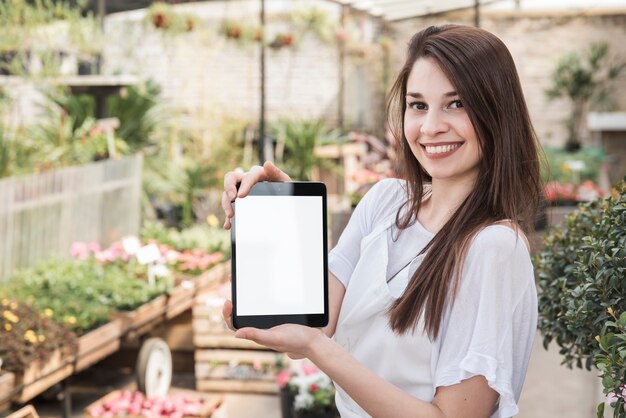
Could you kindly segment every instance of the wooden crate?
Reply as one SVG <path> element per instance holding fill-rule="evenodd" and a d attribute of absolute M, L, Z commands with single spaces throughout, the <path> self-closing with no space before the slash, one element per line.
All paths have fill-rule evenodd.
<path fill-rule="evenodd" d="M 23 385 L 22 389 L 16 396 L 14 400 L 19 403 L 24 403 L 38 395 L 50 387 L 68 377 L 73 373 L 74 367 L 74 358 L 68 358 L 64 356 L 60 350 L 56 350 L 48 361 L 44 363 L 37 361 L 30 364 L 27 369 L 20 373 L 16 373 L 16 379 L 15 383 L 16 387 Z"/>
<path fill-rule="evenodd" d="M 210 269 L 203 273 L 195 279 L 196 285 L 198 292 L 202 292 L 204 290 L 213 288 L 226 281 L 230 280 L 231 266 L 231 261 L 229 260 L 222 263 L 216 265 Z"/>
<path fill-rule="evenodd" d="M 10 372 L 5 372 L 0 375 L 0 413 L 9 409 L 11 405 L 12 393 L 15 386 L 15 375 Z"/>
<path fill-rule="evenodd" d="M 75 371 L 81 371 L 110 355 L 118 350 L 120 346 L 120 339 L 123 328 L 123 319 L 117 318 L 98 328 L 78 338 L 78 351 L 76 356 Z"/>
<path fill-rule="evenodd" d="M 278 393 L 278 386 L 276 382 L 277 364 L 282 355 L 273 351 L 241 350 L 204 349 L 195 351 L 195 364 L 196 390 L 202 391 L 260 393 L 266 393 L 273 394 Z"/>
<path fill-rule="evenodd" d="M 152 329 L 157 324 L 165 319 L 168 295 L 161 295 L 142 305 L 134 311 L 120 311 L 111 313 L 111 319 L 121 319 L 122 323 L 122 333 L 126 334 L 126 338 L 132 339 Z"/>
<path fill-rule="evenodd" d="M 196 415 L 185 415 L 180 418 L 209 418 L 217 411 L 222 404 L 224 399 L 223 395 L 216 395 L 208 397 L 206 396 L 194 396 L 193 397 L 202 401 L 204 405 L 201 411 Z M 91 411 L 99 406 L 119 397 L 122 391 L 118 390 L 111 392 L 86 407 L 84 411 L 84 416 L 87 418 L 96 418 L 89 412 Z M 146 418 L 143 416 L 137 416 L 130 414 L 126 414 L 122 415 L 108 417 L 111 418 Z"/>
<path fill-rule="evenodd" d="M 217 283 L 197 295 L 193 308 L 193 317 L 192 322 L 194 346 L 198 348 L 219 348 L 242 349 L 252 349 L 267 350 L 267 347 L 258 344 L 252 341 L 233 337 L 235 333 L 228 328 L 223 318 L 222 313 L 223 305 L 226 299 L 230 297 L 230 280 Z"/>
<path fill-rule="evenodd" d="M 167 319 L 171 319 L 181 314 L 192 307 L 193 302 L 196 291 L 196 285 L 194 279 L 186 279 L 179 280 L 179 282 L 172 290 L 168 296 L 167 300 L 165 317 Z"/>

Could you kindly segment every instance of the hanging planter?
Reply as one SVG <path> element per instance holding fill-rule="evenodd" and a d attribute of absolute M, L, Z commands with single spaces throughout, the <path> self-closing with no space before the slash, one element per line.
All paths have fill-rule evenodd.
<path fill-rule="evenodd" d="M 228 39 L 237 40 L 241 38 L 243 33 L 243 29 L 241 25 L 237 22 L 233 21 L 225 21 L 221 26 L 220 33 Z"/>
<path fill-rule="evenodd" d="M 276 49 L 280 49 L 284 47 L 289 47 L 293 45 L 294 41 L 293 35 L 289 33 L 277 33 L 271 43 L 269 45 L 271 48 Z"/>
<path fill-rule="evenodd" d="M 158 2 L 152 5 L 148 10 L 148 13 L 146 19 L 155 29 L 164 31 L 181 33 L 193 31 L 197 26 L 197 19 L 194 15 L 179 13 L 177 13 L 169 4 Z"/>

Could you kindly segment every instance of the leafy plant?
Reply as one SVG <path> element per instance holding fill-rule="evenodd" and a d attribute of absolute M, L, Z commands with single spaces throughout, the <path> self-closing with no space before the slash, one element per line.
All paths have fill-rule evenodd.
<path fill-rule="evenodd" d="M 49 103 L 46 107 L 47 117 L 45 121 L 31 128 L 31 132 L 38 149 L 37 159 L 34 163 L 39 166 L 39 170 L 57 167 L 82 164 L 107 158 L 109 157 L 109 146 L 107 134 L 97 126 L 96 120 L 90 117 L 86 117 L 81 124 L 77 123 L 76 119 L 69 115 L 65 109 L 56 103 Z M 113 138 L 113 144 L 116 154 L 121 155 L 128 154 L 129 148 L 125 141 L 119 138 Z"/>
<path fill-rule="evenodd" d="M 557 181 L 561 183 L 571 183 L 577 185 L 587 180 L 597 183 L 602 165 L 606 160 L 606 156 L 604 150 L 600 147 L 584 147 L 574 152 L 569 152 L 559 149 L 551 147 L 545 147 L 543 148 L 547 163 L 548 164 L 543 166 L 542 178 L 545 183 L 549 181 Z"/>
<path fill-rule="evenodd" d="M 41 313 L 29 304 L 4 297 L 0 300 L 0 358 L 3 369 L 13 372 L 21 372 L 32 363 L 36 361 L 46 362 L 54 351 L 60 348 L 67 354 L 72 355 L 77 352 L 77 340 L 75 334 L 52 319 L 49 311 Z"/>
<path fill-rule="evenodd" d="M 589 106 L 604 104 L 610 103 L 611 82 L 619 76 L 626 67 L 626 62 L 614 63 L 610 62 L 608 43 L 593 43 L 583 56 L 576 53 L 568 53 L 562 56 L 552 74 L 552 86 L 546 91 L 546 95 L 551 99 L 562 97 L 568 98 L 571 103 L 571 115 L 564 121 L 568 134 L 566 149 L 572 151 L 580 149 L 580 136 L 581 124 Z"/>
<path fill-rule="evenodd" d="M 141 235 L 141 239 L 146 242 L 153 240 L 165 245 L 169 246 L 180 252 L 201 249 L 211 253 L 216 252 L 221 252 L 226 260 L 230 251 L 230 236 L 229 232 L 215 226 L 211 226 L 207 224 L 196 224 L 180 231 L 174 228 L 166 228 L 161 222 L 145 222 L 142 228 Z"/>
<path fill-rule="evenodd" d="M 618 312 L 626 312 L 626 282 L 623 277 L 626 272 L 626 183 L 621 182 L 610 197 L 580 205 L 578 210 L 570 214 L 560 228 L 551 228 L 544 237 L 543 248 L 535 258 L 535 265 L 539 288 L 539 327 L 544 337 L 544 347 L 554 340 L 560 348 L 565 365 L 590 368 L 599 350 L 594 337 L 599 334 L 605 322 L 611 319 L 608 309 Z"/>
<path fill-rule="evenodd" d="M 92 259 L 85 260 L 52 260 L 39 263 L 35 267 L 15 273 L 0 290 L 1 295 L 30 303 L 42 312 L 49 310 L 53 318 L 80 335 L 107 322 L 110 314 L 113 310 L 133 310 L 157 296 L 169 292 L 172 284 L 171 279 L 164 277 L 157 278 L 156 284 L 152 287 L 146 280 L 146 268 L 135 263 L 111 263 L 105 266 Z"/>
<path fill-rule="evenodd" d="M 600 354 L 596 354 L 596 365 L 599 370 L 602 381 L 604 394 L 611 400 L 611 406 L 613 409 L 613 416 L 616 418 L 625 416 L 626 386 L 626 365 L 624 360 L 626 357 L 626 312 L 622 312 L 619 316 L 609 307 L 608 312 L 612 319 L 605 323 L 599 336 L 596 337 L 600 348 Z M 605 403 L 598 404 L 597 417 L 602 418 L 604 415 Z"/>
<path fill-rule="evenodd" d="M 345 137 L 338 132 L 329 130 L 321 120 L 283 120 L 272 126 L 277 139 L 276 160 L 294 180 L 309 181 L 312 177 L 314 167 L 324 166 L 333 167 L 328 160 L 315 155 L 315 148 L 320 145 L 345 142 Z"/>
<path fill-rule="evenodd" d="M 154 81 L 149 81 L 139 86 L 131 86 L 126 89 L 126 93 L 122 95 L 109 97 L 108 102 L 108 109 L 110 117 L 115 117 L 119 119 L 120 125 L 115 134 L 126 141 L 132 153 L 151 144 L 152 135 L 159 123 L 163 123 L 165 119 L 158 104 L 161 89 Z"/>

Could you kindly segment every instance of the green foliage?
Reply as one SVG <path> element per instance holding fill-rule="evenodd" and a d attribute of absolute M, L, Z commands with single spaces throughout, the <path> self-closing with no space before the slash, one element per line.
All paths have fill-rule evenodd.
<path fill-rule="evenodd" d="M 566 148 L 573 151 L 580 146 L 580 130 L 581 122 L 589 105 L 597 107 L 610 107 L 612 81 L 621 75 L 626 66 L 626 62 L 614 63 L 610 61 L 608 43 L 593 43 L 583 56 L 576 53 L 567 53 L 560 58 L 551 76 L 552 86 L 546 90 L 547 97 L 551 99 L 562 97 L 568 98 L 571 103 L 571 115 L 564 122 L 568 132 L 569 136 Z"/>
<path fill-rule="evenodd" d="M 111 312 L 115 310 L 133 310 L 159 295 L 168 293 L 172 285 L 171 279 L 159 277 L 153 287 L 147 281 L 146 268 L 135 263 L 113 263 L 103 266 L 93 260 L 52 260 L 39 263 L 35 267 L 14 273 L 0 290 L 1 295 L 33 304 L 40 311 L 51 310 L 54 319 L 80 335 L 107 322 Z"/>
<path fill-rule="evenodd" d="M 306 181 L 311 180 L 314 168 L 324 166 L 333 167 L 328 160 L 315 155 L 314 151 L 317 146 L 333 143 L 340 143 L 345 142 L 345 137 L 338 131 L 332 131 L 327 128 L 322 120 L 301 120 L 296 119 L 278 121 L 272 128 L 277 139 L 276 156 L 277 163 L 295 180 Z"/>
<path fill-rule="evenodd" d="M 154 81 L 147 81 L 146 83 L 138 86 L 131 86 L 126 89 L 126 94 L 118 96 L 111 96 L 108 100 L 108 109 L 110 117 L 115 117 L 119 119 L 120 125 L 115 134 L 125 140 L 131 152 L 134 152 L 151 144 L 151 138 L 158 124 L 164 122 L 164 118 L 158 105 L 158 101 L 161 91 L 160 87 Z"/>
<path fill-rule="evenodd" d="M 589 180 L 597 183 L 602 165 L 606 159 L 606 155 L 601 147 L 584 147 L 574 152 L 568 152 L 560 149 L 549 147 L 544 147 L 544 152 L 547 160 L 548 166 L 543 166 L 542 178 L 545 184 L 549 181 L 557 181 L 561 183 L 566 183 L 579 184 L 584 181 Z M 582 170 L 578 171 L 571 170 L 570 162 L 577 161 L 582 162 L 584 166 Z"/>
<path fill-rule="evenodd" d="M 168 245 L 178 251 L 201 249 L 205 250 L 211 253 L 219 251 L 227 258 L 230 251 L 230 232 L 218 227 L 213 227 L 207 224 L 196 224 L 180 231 L 174 228 L 166 228 L 161 222 L 145 222 L 140 235 L 140 239 L 144 242 L 154 240 L 162 244 Z"/>
<path fill-rule="evenodd" d="M 66 166 L 83 164 L 108 158 L 109 154 L 107 134 L 97 127 L 96 120 L 83 114 L 78 117 L 85 117 L 80 125 L 76 118 L 72 116 L 59 104 L 52 102 L 46 106 L 47 117 L 42 123 L 31 128 L 31 135 L 37 147 L 36 159 L 33 163 L 39 170 Z M 119 138 L 114 138 L 113 143 L 117 155 L 129 154 L 129 148 L 125 142 Z"/>
<path fill-rule="evenodd" d="M 622 181 L 612 197 L 602 200 L 596 200 L 579 206 L 578 210 L 569 215 L 561 227 L 549 230 L 544 237 L 543 247 L 535 259 L 535 265 L 539 288 L 539 327 L 544 337 L 544 346 L 555 340 L 563 357 L 563 362 L 570 367 L 574 364 L 590 368 L 598 351 L 594 336 L 598 335 L 604 323 L 611 318 L 607 311 L 608 307 L 619 312 L 626 312 L 626 283 L 624 279 L 626 272 L 626 184 Z"/>
<path fill-rule="evenodd" d="M 72 355 L 77 352 L 77 339 L 75 334 L 46 315 L 39 312 L 29 304 L 19 302 L 6 298 L 2 298 L 0 305 L 0 356 L 3 369 L 13 372 L 21 372 L 32 363 L 36 361 L 46 362 L 54 351 L 60 348 L 65 354 Z"/>
<path fill-rule="evenodd" d="M 611 308 L 607 311 L 613 318 L 605 323 L 599 336 L 596 337 L 600 348 L 600 354 L 596 354 L 596 366 L 600 372 L 600 376 L 602 380 L 604 393 L 614 401 L 611 404 L 614 418 L 622 417 L 626 416 L 625 403 L 626 399 L 626 366 L 625 362 L 626 354 L 626 312 L 623 312 L 618 318 Z M 598 406 L 598 418 L 604 417 L 604 402 Z"/>

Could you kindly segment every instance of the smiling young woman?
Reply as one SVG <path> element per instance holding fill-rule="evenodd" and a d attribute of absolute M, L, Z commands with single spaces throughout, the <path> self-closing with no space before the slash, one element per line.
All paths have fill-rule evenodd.
<path fill-rule="evenodd" d="M 529 233 L 541 190 L 537 152 L 538 147 L 512 57 L 503 42 L 489 32 L 471 27 L 447 25 L 420 30 L 410 41 L 405 62 L 392 89 L 388 103 L 389 125 L 399 144 L 404 178 L 383 180 L 374 186 L 360 202 L 335 248 L 329 254 L 330 323 L 323 331 L 296 325 L 284 325 L 268 330 L 240 329 L 236 335 L 278 350 L 309 358 L 337 384 L 336 403 L 342 417 L 488 417 L 507 418 L 516 414 L 537 323 L 537 298 L 531 261 L 524 233 Z M 233 199 L 245 197 L 253 184 L 262 180 L 288 181 L 290 177 L 268 162 L 245 173 L 227 173 L 222 203 L 227 217 L 225 228 L 230 227 Z M 228 323 L 233 305 L 225 303 L 224 316 Z"/>

